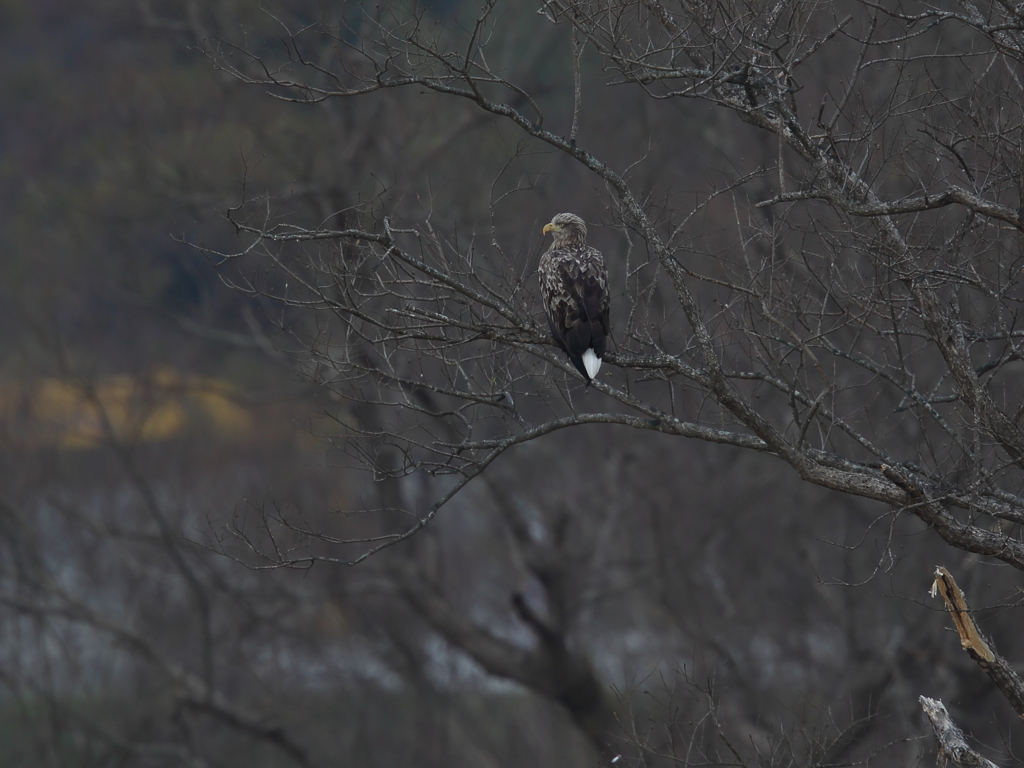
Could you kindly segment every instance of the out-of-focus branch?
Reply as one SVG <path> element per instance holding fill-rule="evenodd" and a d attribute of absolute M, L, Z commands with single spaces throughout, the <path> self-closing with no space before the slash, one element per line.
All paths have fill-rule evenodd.
<path fill-rule="evenodd" d="M 431 626 L 454 646 L 465 652 L 491 674 L 515 681 L 544 696 L 560 702 L 600 754 L 610 755 L 610 740 L 615 718 L 605 699 L 602 686 L 588 661 L 580 652 L 568 649 L 563 633 L 537 617 L 519 595 L 514 596 L 512 602 L 517 614 L 534 632 L 538 642 L 532 649 L 525 649 L 501 639 L 476 624 L 452 606 L 450 602 L 425 582 L 421 574 L 404 570 L 397 575 L 400 587 L 410 603 Z"/>
<path fill-rule="evenodd" d="M 220 691 L 210 685 L 201 677 L 192 673 L 167 657 L 147 638 L 130 628 L 122 625 L 72 597 L 51 581 L 45 585 L 48 596 L 29 599 L 0 594 L 0 604 L 23 613 L 43 618 L 57 617 L 79 623 L 107 635 L 113 643 L 123 647 L 166 678 L 174 686 L 179 706 L 202 712 L 252 737 L 266 740 L 287 755 L 296 763 L 307 768 L 312 765 L 304 747 L 293 740 L 281 727 L 266 722 L 266 718 L 242 705 L 231 701 Z"/>
<path fill-rule="evenodd" d="M 980 631 L 963 594 L 953 577 L 944 567 L 938 566 L 936 570 L 931 592 L 932 596 L 941 595 L 952 618 L 963 648 L 970 656 L 990 677 L 1019 716 L 1024 720 L 1024 683 L 1007 661 L 996 652 L 991 642 Z"/>
<path fill-rule="evenodd" d="M 572 51 L 574 86 L 574 102 L 573 115 L 570 136 L 570 144 L 575 145 L 578 134 L 582 95 L 580 76 L 580 61 L 582 54 L 583 46 L 579 41 L 577 28 L 573 26 L 571 31 L 572 37 Z"/>

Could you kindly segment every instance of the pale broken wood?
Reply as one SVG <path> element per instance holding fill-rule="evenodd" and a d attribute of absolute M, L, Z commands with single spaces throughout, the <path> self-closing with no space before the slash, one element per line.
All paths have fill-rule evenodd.
<path fill-rule="evenodd" d="M 996 652 L 990 640 L 984 637 L 977 626 L 963 593 L 949 572 L 943 566 L 937 566 L 931 592 L 931 596 L 941 595 L 952 618 L 962 646 L 995 683 L 1021 719 L 1024 719 L 1024 684 L 1008 662 Z"/>
<path fill-rule="evenodd" d="M 942 702 L 920 695 L 919 701 L 932 726 L 939 744 L 937 759 L 937 768 L 999 768 L 996 764 L 983 757 L 969 746 L 962 731 L 954 724 Z"/>
<path fill-rule="evenodd" d="M 988 662 L 995 661 L 995 655 L 987 642 L 978 629 L 962 592 L 950 573 L 943 566 L 937 566 L 931 592 L 931 596 L 941 595 L 952 618 L 960 638 L 962 647 L 974 656 Z"/>

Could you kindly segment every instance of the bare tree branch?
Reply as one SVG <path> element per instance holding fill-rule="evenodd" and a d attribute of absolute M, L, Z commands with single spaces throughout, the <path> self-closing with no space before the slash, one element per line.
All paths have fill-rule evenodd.
<path fill-rule="evenodd" d="M 1010 664 L 994 650 L 991 642 L 978 629 L 971 611 L 960 589 L 949 572 L 944 567 L 937 567 L 931 593 L 933 597 L 940 594 L 952 618 L 963 648 L 968 654 L 989 676 L 998 687 L 1020 718 L 1024 719 L 1024 683 Z"/>
<path fill-rule="evenodd" d="M 954 724 L 942 702 L 921 696 L 919 700 L 924 711 L 931 723 L 939 745 L 938 768 L 988 768 L 998 768 L 995 764 L 983 757 L 968 745 L 962 731 Z"/>

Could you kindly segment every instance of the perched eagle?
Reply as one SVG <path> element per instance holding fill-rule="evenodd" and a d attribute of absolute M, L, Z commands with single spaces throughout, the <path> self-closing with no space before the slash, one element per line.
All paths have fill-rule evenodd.
<path fill-rule="evenodd" d="M 552 335 L 589 384 L 599 371 L 609 329 L 609 303 L 606 268 L 601 253 L 585 243 L 586 225 L 580 217 L 570 213 L 559 213 L 544 227 L 543 234 L 553 233 L 553 244 L 540 258 L 539 267 L 540 285 Z"/>

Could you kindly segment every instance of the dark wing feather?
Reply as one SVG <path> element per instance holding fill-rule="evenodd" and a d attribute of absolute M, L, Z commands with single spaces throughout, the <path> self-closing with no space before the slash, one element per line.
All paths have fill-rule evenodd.
<path fill-rule="evenodd" d="M 541 262 L 541 280 L 550 328 L 553 336 L 585 379 L 590 380 L 582 361 L 582 354 L 592 348 L 599 358 L 603 357 L 609 328 L 609 300 L 607 292 L 607 278 L 603 259 L 596 249 L 585 246 L 570 249 L 551 249 Z"/>

